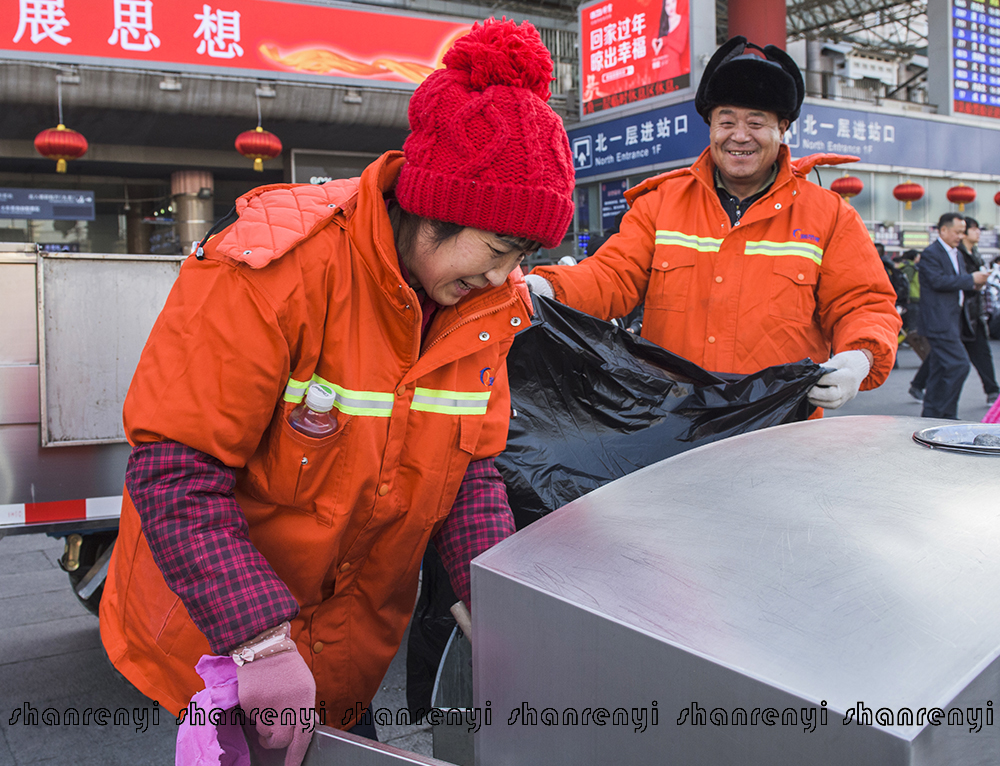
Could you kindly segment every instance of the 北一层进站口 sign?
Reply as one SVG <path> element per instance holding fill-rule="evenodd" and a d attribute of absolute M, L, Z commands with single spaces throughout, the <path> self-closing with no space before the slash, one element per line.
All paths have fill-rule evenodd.
<path fill-rule="evenodd" d="M 858 156 L 862 163 L 906 168 L 1000 175 L 1000 155 L 993 148 L 1000 139 L 1000 128 L 958 124 L 952 119 L 924 119 L 888 113 L 805 103 L 797 121 L 791 125 L 784 137 L 794 158 L 819 153 L 833 153 Z M 568 132 L 577 178 L 606 177 L 636 169 L 664 167 L 697 157 L 709 144 L 709 128 L 695 110 L 693 100 L 638 114 L 576 128 Z"/>
<path fill-rule="evenodd" d="M 956 124 L 954 120 L 914 118 L 880 111 L 867 111 L 804 103 L 799 117 L 786 134 L 785 139 L 795 157 L 827 152 L 859 156 L 862 163 L 895 166 L 906 168 L 989 174 L 1000 174 L 1000 155 L 994 149 L 1000 137 L 1000 130 L 979 126 Z"/>
<path fill-rule="evenodd" d="M 605 175 L 636 168 L 663 164 L 698 156 L 708 144 L 708 127 L 695 110 L 693 102 L 685 102 L 634 115 L 574 129 L 568 133 L 577 178 Z"/>

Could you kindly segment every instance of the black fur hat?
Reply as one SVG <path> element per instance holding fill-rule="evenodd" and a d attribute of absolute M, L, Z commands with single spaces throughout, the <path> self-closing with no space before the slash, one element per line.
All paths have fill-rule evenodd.
<path fill-rule="evenodd" d="M 702 77 L 695 99 L 695 108 L 708 124 L 713 107 L 724 105 L 763 110 L 776 113 L 780 119 L 788 119 L 791 123 L 797 118 L 804 98 L 804 82 L 798 66 L 786 52 L 771 44 L 762 48 L 749 42 L 742 36 L 735 36 L 720 47 L 709 62 Z M 764 58 L 748 52 L 747 48 L 755 49 L 764 54 Z"/>

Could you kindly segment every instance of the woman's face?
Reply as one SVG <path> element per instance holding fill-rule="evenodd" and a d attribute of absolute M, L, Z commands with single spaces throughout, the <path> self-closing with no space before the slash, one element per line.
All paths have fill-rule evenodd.
<path fill-rule="evenodd" d="M 422 221 L 410 252 L 401 255 L 410 276 L 410 286 L 416 289 L 422 288 L 433 301 L 443 306 L 455 305 L 473 290 L 503 284 L 509 274 L 524 259 L 524 252 L 513 250 L 495 234 L 468 227 L 441 243 L 435 245 L 429 224 Z"/>

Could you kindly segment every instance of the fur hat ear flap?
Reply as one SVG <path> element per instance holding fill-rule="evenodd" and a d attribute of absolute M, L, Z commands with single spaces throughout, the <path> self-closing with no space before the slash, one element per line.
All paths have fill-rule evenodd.
<path fill-rule="evenodd" d="M 799 114 L 805 91 L 802 75 L 794 61 L 781 49 L 770 45 L 763 49 L 751 43 L 744 36 L 736 36 L 728 41 L 715 52 L 705 69 L 695 99 L 695 108 L 708 124 L 715 106 L 725 105 L 770 111 L 777 114 L 779 118 L 794 121 Z M 762 51 L 764 58 L 747 52 L 747 47 Z"/>
<path fill-rule="evenodd" d="M 804 79 L 796 63 L 784 50 L 773 45 L 768 45 L 762 50 L 768 59 L 777 63 L 792 77 L 796 88 L 796 105 L 793 113 L 780 116 L 784 119 L 788 119 L 790 123 L 797 119 L 804 99 L 805 91 Z"/>

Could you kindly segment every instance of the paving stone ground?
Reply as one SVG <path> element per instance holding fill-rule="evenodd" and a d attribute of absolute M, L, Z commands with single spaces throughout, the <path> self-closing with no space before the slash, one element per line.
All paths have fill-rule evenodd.
<path fill-rule="evenodd" d="M 58 568 L 57 561 L 63 550 L 63 541 L 38 535 L 11 535 L 0 539 L 0 766 L 33 766 L 37 764 L 71 764 L 75 766 L 173 766 L 176 729 L 173 717 L 165 711 L 157 711 L 158 725 L 153 725 L 154 704 L 115 674 L 100 645 L 98 619 L 80 604 L 71 591 L 67 575 Z M 405 707 L 405 643 L 392 664 L 375 699 L 375 706 L 394 710 Z M 380 740 L 417 753 L 432 755 L 430 727 L 426 725 L 384 727 L 379 732 Z M 100 707 L 109 710 L 109 724 L 99 726 L 94 712 Z M 66 710 L 77 710 L 80 723 L 65 723 Z"/>

